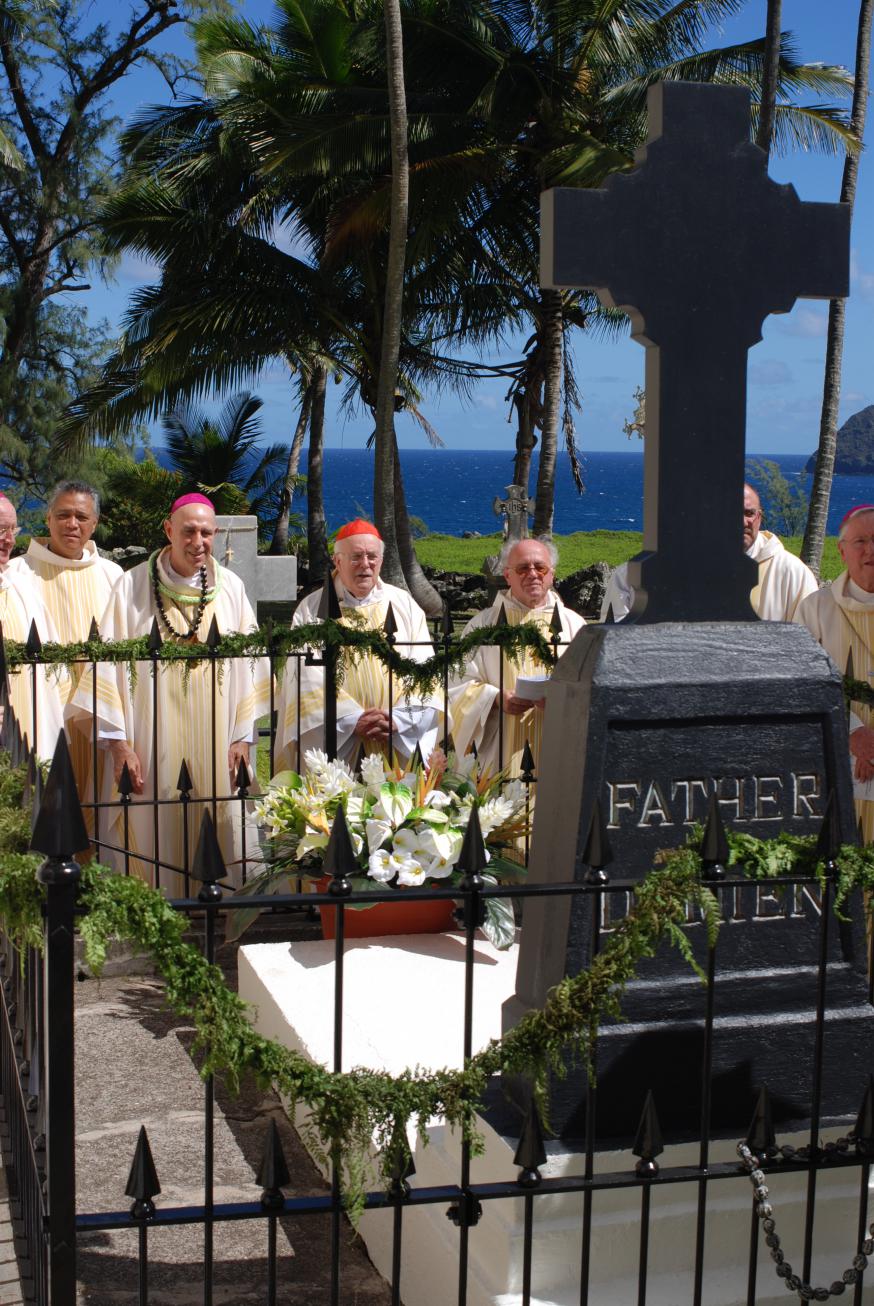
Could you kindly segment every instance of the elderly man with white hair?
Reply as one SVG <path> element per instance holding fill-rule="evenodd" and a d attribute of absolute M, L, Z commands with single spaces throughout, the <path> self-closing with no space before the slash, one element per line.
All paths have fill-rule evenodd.
<path fill-rule="evenodd" d="M 842 673 L 846 670 L 850 653 L 854 678 L 874 686 L 874 505 L 858 505 L 845 515 L 839 527 L 838 546 L 845 569 L 835 580 L 801 602 L 796 620 L 808 628 Z M 857 819 L 861 822 L 865 845 L 874 839 L 874 708 L 858 701 L 852 701 L 849 721 L 851 764 L 853 772 Z"/>
<path fill-rule="evenodd" d="M 0 625 L 3 639 L 26 643 L 33 621 L 41 641 L 56 640 L 57 636 L 50 617 L 28 571 L 16 560 L 10 560 L 18 529 L 16 508 L 4 494 L 0 493 Z M 20 667 L 7 671 L 7 681 L 10 718 L 17 722 L 20 732 L 36 750 L 38 756 L 46 761 L 52 757 L 62 726 L 63 697 L 66 693 L 66 673 L 60 668 L 49 677 L 44 666 Z M 5 708 L 0 704 L 0 728 L 5 723 Z M 36 722 L 33 715 L 35 676 Z"/>
<path fill-rule="evenodd" d="M 407 762 L 418 747 L 425 762 L 436 745 L 441 707 L 439 694 L 404 696 L 396 680 L 389 718 L 389 676 L 383 661 L 370 653 L 345 653 L 337 697 L 337 755 L 355 769 L 363 754 L 392 752 L 402 762 Z M 376 526 L 360 518 L 347 523 L 338 531 L 333 550 L 334 571 L 330 580 L 340 605 L 340 622 L 356 629 L 382 630 L 390 604 L 396 625 L 395 646 L 400 654 L 421 663 L 433 655 L 425 614 L 409 593 L 380 579 L 384 545 Z M 301 660 L 289 658 L 277 693 L 277 727 L 274 770 L 303 767 L 307 750 L 324 748 L 324 671 Z M 298 627 L 318 621 L 325 587 L 305 597 L 295 611 L 291 625 Z M 299 735 L 301 757 L 296 756 Z"/>
<path fill-rule="evenodd" d="M 178 799 L 177 782 L 184 759 L 192 784 L 191 798 L 216 800 L 216 833 L 231 878 L 238 881 L 243 818 L 234 795 L 240 762 L 249 763 L 249 745 L 256 737 L 256 723 L 269 704 L 269 682 L 266 664 L 239 657 L 214 670 L 207 656 L 194 662 L 158 663 L 154 675 L 149 662 L 137 662 L 134 684 L 126 664 L 99 664 L 97 682 L 97 739 L 110 753 L 112 764 L 105 769 L 103 800 L 117 802 L 117 786 L 126 764 L 134 795 L 128 812 L 130 869 L 178 897 L 187 888 L 183 878 L 186 823 L 181 805 L 161 801 Z M 209 498 L 194 492 L 176 499 L 163 526 L 167 544 L 118 580 L 99 622 L 100 634 L 108 641 L 123 641 L 149 634 L 155 621 L 164 643 L 204 644 L 214 617 L 220 636 L 256 630 L 255 616 L 239 576 L 221 567 L 212 555 L 217 520 Z M 90 673 L 83 677 L 72 701 L 72 710 L 90 726 L 92 686 Z M 188 845 L 190 865 L 206 803 L 191 803 Z M 122 846 L 124 819 L 120 808 L 111 808 L 107 843 Z M 117 851 L 112 859 L 118 864 L 124 860 Z"/>
<path fill-rule="evenodd" d="M 475 746 L 482 764 L 494 769 L 501 765 L 513 776 L 518 776 L 525 743 L 530 745 L 536 769 L 539 764 L 545 696 L 524 697 L 516 693 L 518 678 L 544 676 L 546 670 L 530 649 L 511 659 L 495 645 L 481 645 L 465 666 L 463 675 L 450 689 L 452 732 L 457 751 L 461 754 Z M 492 605 L 474 616 L 463 633 L 498 625 L 502 613 L 511 627 L 527 622 L 536 625 L 549 642 L 553 639 L 553 618 L 559 623 L 558 642 L 565 648 L 585 623 L 583 618 L 565 606 L 552 587 L 558 553 L 551 539 L 528 539 L 505 544 L 499 561 L 509 590 L 498 594 Z"/>
<path fill-rule="evenodd" d="M 787 550 L 777 535 L 761 528 L 763 516 L 759 495 L 751 485 L 745 483 L 743 494 L 743 547 L 746 554 L 758 564 L 758 580 L 750 596 L 751 607 L 760 620 L 790 622 L 796 620 L 796 612 L 801 602 L 818 588 L 816 579 L 808 567 L 797 557 Z M 622 563 L 611 574 L 601 608 L 601 621 L 610 613 L 615 622 L 623 620 L 633 607 L 636 595 L 628 577 L 628 563 Z"/>

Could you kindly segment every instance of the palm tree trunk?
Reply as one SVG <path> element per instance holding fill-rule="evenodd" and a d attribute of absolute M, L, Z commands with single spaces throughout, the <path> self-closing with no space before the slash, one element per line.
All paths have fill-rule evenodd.
<path fill-rule="evenodd" d="M 323 452 L 325 401 L 327 378 L 327 369 L 322 365 L 317 365 L 311 384 L 312 388 L 307 483 L 307 496 L 309 575 L 311 584 L 325 581 L 330 573 L 330 559 L 327 544 L 326 522 L 323 493 Z"/>
<path fill-rule="evenodd" d="M 770 153 L 774 127 L 782 29 L 782 0 L 768 0 L 767 9 L 765 46 L 759 121 L 756 143 L 766 154 Z"/>
<path fill-rule="evenodd" d="M 429 617 L 441 616 L 443 609 L 443 601 L 423 572 L 416 555 L 408 515 L 402 478 L 399 454 L 395 438 L 394 447 L 394 467 L 395 471 L 394 488 L 396 523 L 396 532 L 399 554 L 409 592 Z"/>
<path fill-rule="evenodd" d="M 516 448 L 514 467 L 513 483 L 522 487 L 527 498 L 530 476 L 530 469 L 532 454 L 538 440 L 534 432 L 533 407 L 527 385 L 516 398 L 517 427 Z"/>
<path fill-rule="evenodd" d="M 541 294 L 542 309 L 540 327 L 544 382 L 540 455 L 535 503 L 534 536 L 551 535 L 553 526 L 555 477 L 562 383 L 562 351 L 563 345 L 561 292 L 553 289 L 542 289 Z"/>
<path fill-rule="evenodd" d="M 403 61 L 403 40 L 399 0 L 385 0 L 384 11 L 392 160 L 390 225 L 375 422 L 374 515 L 385 545 L 382 574 L 388 582 L 407 587 L 399 553 L 395 517 L 395 454 L 394 415 L 400 345 L 409 201 L 409 173 L 406 102 Z"/>
<path fill-rule="evenodd" d="M 800 556 L 818 576 L 820 570 L 834 470 L 845 319 L 845 300 L 831 300 L 829 310 L 824 386 L 818 450 L 807 523 Z M 851 127 L 861 147 L 864 138 L 870 69 L 872 18 L 874 14 L 874 0 L 861 0 L 857 35 L 854 91 L 851 118 Z M 859 154 L 848 152 L 844 163 L 840 200 L 853 208 L 858 178 Z"/>
<path fill-rule="evenodd" d="M 297 425 L 290 448 L 286 472 L 285 482 L 280 499 L 279 510 L 269 551 L 270 555 L 284 555 L 288 548 L 289 521 L 295 481 L 297 477 L 301 451 L 309 420 L 312 401 L 312 389 L 313 383 L 311 379 L 303 394 Z"/>

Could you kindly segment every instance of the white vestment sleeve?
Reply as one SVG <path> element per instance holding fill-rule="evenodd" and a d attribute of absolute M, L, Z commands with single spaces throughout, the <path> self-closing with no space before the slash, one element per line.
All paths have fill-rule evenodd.
<path fill-rule="evenodd" d="M 435 746 L 437 738 L 437 711 L 431 707 L 412 709 L 395 708 L 392 714 L 393 728 L 393 740 L 396 746 L 399 741 L 403 751 L 411 758 L 418 743 L 422 757 L 425 763 Z"/>

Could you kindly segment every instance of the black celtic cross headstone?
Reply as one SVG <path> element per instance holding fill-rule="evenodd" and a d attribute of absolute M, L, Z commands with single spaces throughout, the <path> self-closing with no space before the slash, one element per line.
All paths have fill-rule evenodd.
<path fill-rule="evenodd" d="M 629 575 L 637 595 L 635 611 L 643 621 L 750 619 L 749 594 L 756 582 L 756 566 L 743 554 L 741 513 L 745 436 L 747 350 L 759 340 L 766 315 L 790 311 L 798 297 L 831 298 L 849 293 L 849 209 L 846 205 L 801 203 L 793 187 L 769 179 L 765 154 L 749 141 L 749 95 L 745 89 L 666 81 L 650 89 L 648 104 L 650 136 L 641 160 L 631 172 L 611 176 L 601 190 L 553 189 L 542 196 L 541 282 L 547 286 L 595 289 L 604 305 L 621 307 L 631 316 L 633 337 L 646 346 L 646 425 L 643 553 L 632 564 Z"/>
<path fill-rule="evenodd" d="M 848 214 L 843 206 L 803 204 L 792 189 L 769 181 L 764 154 L 748 142 L 749 104 L 745 90 L 666 82 L 649 91 L 650 141 L 638 166 L 595 191 L 556 190 L 543 196 L 543 283 L 591 289 L 631 314 L 635 336 L 647 346 L 647 422 L 643 552 L 638 559 L 637 606 L 629 621 L 583 629 L 557 667 L 548 689 L 529 880 L 562 881 L 584 873 L 580 863 L 597 799 L 605 815 L 615 856 L 609 877 L 634 883 L 649 872 L 658 849 L 682 844 L 715 796 L 727 824 L 755 835 L 817 833 L 830 791 L 845 841 L 855 836 L 841 679 L 804 627 L 755 620 L 749 597 L 757 572 L 742 550 L 746 356 L 768 313 L 790 309 L 796 297 L 847 294 L 849 254 Z M 809 1101 L 819 915 L 815 893 L 780 894 L 745 888 L 723 892 L 714 1066 L 713 1124 L 731 1131 L 746 1126 L 757 1086 L 768 1083 L 781 1124 L 803 1119 Z M 699 1120 L 702 988 L 675 951 L 665 948 L 644 967 L 622 1001 L 627 1022 L 604 1026 L 598 1044 L 598 1135 L 616 1137 L 634 1131 L 648 1089 L 653 1089 L 662 1123 L 681 1131 Z M 526 901 L 515 997 L 505 1007 L 506 1026 L 542 1002 L 555 982 L 586 967 L 615 922 L 595 915 L 594 898 L 550 896 Z M 828 991 L 838 1013 L 830 1023 L 824 1094 L 825 1115 L 854 1111 L 874 1061 L 874 1016 L 866 1003 L 864 930 L 856 923 L 832 928 Z M 586 1070 L 574 1066 L 552 1089 L 550 1123 L 570 1141 L 583 1135 L 588 1099 Z M 690 918 L 689 937 L 702 962 L 706 954 L 703 928 Z"/>

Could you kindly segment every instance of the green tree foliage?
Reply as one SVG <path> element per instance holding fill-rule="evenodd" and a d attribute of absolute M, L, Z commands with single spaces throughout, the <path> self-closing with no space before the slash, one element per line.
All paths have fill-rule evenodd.
<path fill-rule="evenodd" d="M 755 459 L 747 464 L 747 477 L 760 496 L 763 512 L 763 526 L 781 535 L 795 536 L 803 532 L 807 519 L 809 500 L 808 492 L 800 481 L 790 482 L 785 476 L 777 463 L 767 459 Z"/>
<path fill-rule="evenodd" d="M 98 453 L 103 481 L 101 517 L 97 532 L 97 541 L 101 548 L 110 549 L 137 544 L 151 551 L 166 542 L 162 527 L 170 505 L 187 488 L 184 474 L 163 468 L 150 456 L 139 462 L 129 456 L 105 448 Z"/>
<path fill-rule="evenodd" d="M 383 12 L 378 0 L 279 0 L 272 31 L 233 21 L 209 21 L 198 28 L 198 51 L 207 94 L 199 101 L 147 113 L 125 137 L 128 165 L 123 189 L 105 208 L 108 248 L 134 251 L 160 264 L 161 280 L 134 298 L 121 343 L 98 387 L 73 408 L 66 436 L 103 430 L 221 386 L 238 385 L 278 357 L 303 376 L 325 363 L 347 383 L 347 397 L 375 410 L 383 339 L 392 167 Z M 597 186 L 612 172 L 630 166 L 646 131 L 646 88 L 661 77 L 760 85 L 763 41 L 706 50 L 713 23 L 735 11 L 738 0 L 576 0 L 558 5 L 460 4 L 455 0 L 405 0 L 402 10 L 410 168 L 403 316 L 394 407 L 417 416 L 422 388 L 454 381 L 464 386 L 480 375 L 480 363 L 456 356 L 471 343 L 480 352 L 525 326 L 531 334 L 523 363 L 507 374 L 528 453 L 539 428 L 542 448 L 538 529 L 549 529 L 557 432 L 573 445 L 573 378 L 565 339 L 570 328 L 588 323 L 593 305 L 577 295 L 540 290 L 538 269 L 540 192 L 551 185 Z M 844 70 L 798 63 L 784 37 L 774 139 L 814 145 L 841 143 L 841 115 L 828 105 L 793 109 L 790 98 L 847 92 Z M 399 485 L 381 477 L 379 511 L 403 519 Z"/>
<path fill-rule="evenodd" d="M 250 392 L 240 392 L 227 399 L 215 423 L 186 405 L 165 414 L 162 424 L 165 445 L 172 468 L 181 474 L 187 486 L 209 495 L 219 514 L 252 513 L 258 517 L 261 534 L 269 533 L 276 516 L 280 493 L 284 483 L 289 448 L 278 444 L 262 447 L 263 431 L 259 417 L 262 400 Z"/>
<path fill-rule="evenodd" d="M 102 331 L 88 332 L 81 311 L 60 304 L 57 298 L 88 290 L 90 276 L 105 269 L 105 253 L 99 249 L 96 224 L 99 207 L 116 182 L 117 170 L 113 146 L 117 123 L 107 110 L 107 96 L 131 68 L 148 60 L 172 83 L 183 70 L 178 58 L 156 53 L 154 41 L 186 16 L 177 0 L 136 0 L 116 24 L 95 21 L 93 7 L 79 0 L 0 0 L 0 154 L 7 166 L 0 167 L 0 305 L 3 314 L 0 361 L 0 470 L 30 493 L 47 481 L 36 464 L 66 403 L 93 380 L 95 359 L 105 342 Z"/>
<path fill-rule="evenodd" d="M 846 301 L 842 299 L 831 299 L 829 305 L 823 390 L 818 448 L 813 480 L 809 518 L 805 530 L 802 558 L 818 576 L 822 560 L 835 459 L 841 383 Z M 864 140 L 869 93 L 872 32 L 874 25 L 874 0 L 859 0 L 853 100 L 849 124 L 857 149 L 848 151 L 844 165 L 839 199 L 852 213 L 855 202 L 862 144 Z"/>

